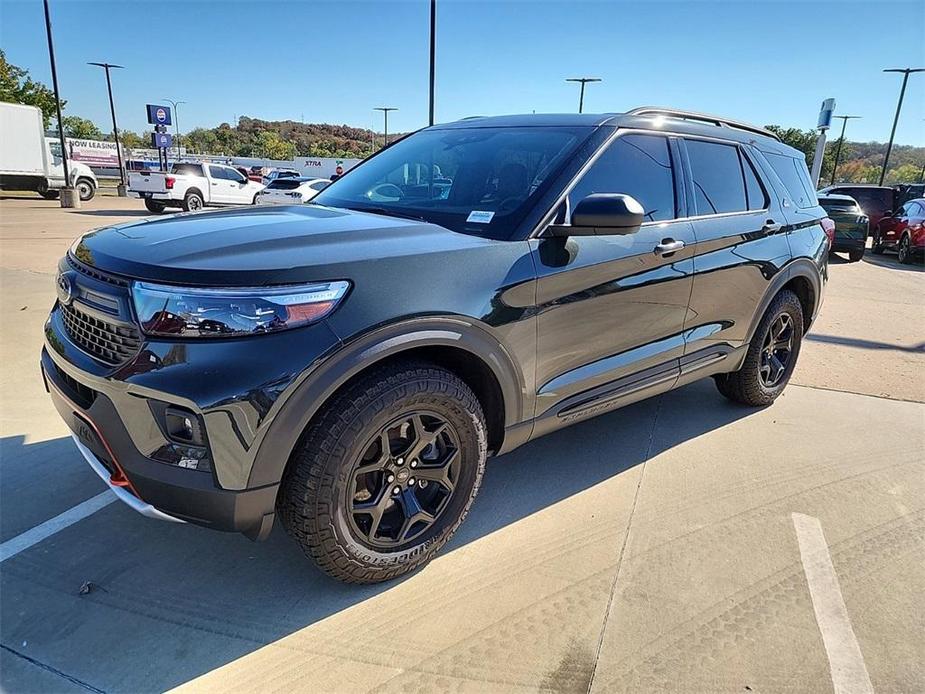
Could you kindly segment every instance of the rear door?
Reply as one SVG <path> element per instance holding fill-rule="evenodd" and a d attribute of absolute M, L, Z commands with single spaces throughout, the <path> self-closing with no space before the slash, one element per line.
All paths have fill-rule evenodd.
<path fill-rule="evenodd" d="M 574 419 L 591 415 L 670 388 L 677 379 L 679 359 L 684 352 L 683 325 L 691 289 L 692 255 L 694 239 L 691 222 L 682 220 L 686 213 L 680 179 L 676 176 L 678 153 L 676 144 L 666 136 L 629 132 L 615 137 L 568 194 L 568 210 L 590 193 L 620 193 L 632 195 L 645 208 L 647 220 L 634 234 L 533 239 L 531 243 L 538 275 L 537 410 L 536 435 Z M 676 245 L 673 252 L 663 250 L 668 243 Z"/>
<path fill-rule="evenodd" d="M 687 137 L 682 140 L 688 185 L 692 192 L 693 222 L 697 242 L 689 317 L 685 324 L 687 344 L 681 372 L 692 372 L 722 361 L 731 350 L 745 343 L 754 316 L 766 293 L 769 283 L 791 257 L 787 236 L 787 222 L 779 201 L 757 163 L 755 153 L 748 146 L 733 142 Z"/>

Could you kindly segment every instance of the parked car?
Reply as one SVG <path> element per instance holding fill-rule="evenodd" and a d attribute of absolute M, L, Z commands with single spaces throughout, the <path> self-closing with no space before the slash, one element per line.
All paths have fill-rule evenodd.
<path fill-rule="evenodd" d="M 264 166 L 251 166 L 248 172 L 248 178 L 251 180 L 262 183 L 264 174 Z"/>
<path fill-rule="evenodd" d="M 851 263 L 862 260 L 865 252 L 869 226 L 868 218 L 855 200 L 848 195 L 828 194 L 819 194 L 818 199 L 821 206 L 835 223 L 835 238 L 830 252 L 848 252 Z"/>
<path fill-rule="evenodd" d="M 892 209 L 897 210 L 908 201 L 913 199 L 925 197 L 925 183 L 908 183 L 906 184 L 897 184 L 893 186 L 895 192 L 895 202 Z"/>
<path fill-rule="evenodd" d="M 35 106 L 0 102 L 0 130 L 3 134 L 3 144 L 0 148 L 0 189 L 34 191 L 46 199 L 57 199 L 65 182 L 64 169 L 60 141 L 45 137 L 42 111 Z M 97 178 L 87 165 L 69 159 L 68 163 L 70 183 L 75 189 L 81 201 L 89 201 L 94 197 L 98 187 Z"/>
<path fill-rule="evenodd" d="M 282 177 L 273 181 L 262 191 L 258 195 L 256 201 L 257 205 L 266 204 L 300 204 L 308 202 L 313 199 L 315 195 L 329 185 L 330 181 L 324 179 L 305 177 Z"/>
<path fill-rule="evenodd" d="M 487 455 L 499 455 L 560 428 L 712 375 L 721 394 L 747 406 L 768 406 L 784 391 L 800 353 L 801 341 L 822 304 L 833 225 L 817 201 L 802 154 L 763 129 L 714 116 L 642 107 L 626 114 L 486 117 L 425 128 L 383 149 L 317 195 L 312 205 L 230 210 L 121 224 L 84 235 L 62 259 L 57 277 L 58 299 L 46 324 L 41 363 L 52 400 L 72 431 L 79 451 L 119 497 L 143 514 L 266 538 L 277 517 L 307 555 L 335 578 L 362 584 L 391 579 L 425 564 L 460 527 L 480 486 Z M 437 163 L 450 194 L 431 185 Z"/>
<path fill-rule="evenodd" d="M 168 207 L 178 207 L 186 211 L 195 211 L 207 206 L 221 206 L 251 204 L 255 203 L 257 194 L 264 188 L 263 184 L 251 181 L 234 167 L 214 163 L 185 162 L 172 165 L 170 174 L 154 171 L 131 172 L 128 178 L 128 191 L 130 196 L 143 199 L 146 207 L 151 213 L 161 213 Z"/>
<path fill-rule="evenodd" d="M 272 169 L 263 176 L 263 183 L 267 185 L 280 178 L 298 178 L 302 176 L 302 174 L 296 170 L 280 169 Z"/>
<path fill-rule="evenodd" d="M 925 248 L 925 198 L 918 198 L 907 202 L 895 213 L 880 220 L 873 234 L 872 253 L 881 254 L 887 249 L 896 249 L 900 263 L 908 264 L 921 257 Z"/>
<path fill-rule="evenodd" d="M 874 229 L 881 218 L 889 214 L 896 206 L 895 200 L 896 192 L 894 188 L 881 186 L 862 184 L 839 184 L 821 189 L 818 194 L 823 196 L 834 195 L 847 195 L 856 200 L 864 213 L 868 217 L 870 232 Z"/>

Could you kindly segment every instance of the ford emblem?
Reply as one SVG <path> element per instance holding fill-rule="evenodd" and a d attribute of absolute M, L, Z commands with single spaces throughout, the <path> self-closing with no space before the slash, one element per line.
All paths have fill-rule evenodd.
<path fill-rule="evenodd" d="M 59 301 L 64 305 L 69 305 L 74 298 L 76 291 L 73 275 L 69 271 L 58 275 L 56 282 L 57 296 Z"/>

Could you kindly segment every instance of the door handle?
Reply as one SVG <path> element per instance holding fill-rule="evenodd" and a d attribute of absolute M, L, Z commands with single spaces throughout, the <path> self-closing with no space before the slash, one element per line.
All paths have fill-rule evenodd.
<path fill-rule="evenodd" d="M 211 185 L 214 186 L 218 186 L 219 184 L 215 182 L 212 182 Z"/>
<path fill-rule="evenodd" d="M 768 219 L 762 228 L 762 232 L 766 234 L 770 234 L 774 233 L 778 231 L 782 228 L 781 224 L 777 223 L 772 219 Z"/>
<path fill-rule="evenodd" d="M 686 244 L 682 241 L 668 238 L 669 239 L 663 239 L 662 242 L 655 246 L 654 253 L 665 256 L 670 255 L 684 248 Z"/>

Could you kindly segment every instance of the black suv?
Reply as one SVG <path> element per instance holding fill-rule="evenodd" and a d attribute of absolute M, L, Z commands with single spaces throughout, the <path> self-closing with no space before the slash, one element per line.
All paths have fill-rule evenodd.
<path fill-rule="evenodd" d="M 100 229 L 78 239 L 61 263 L 41 361 L 48 389 L 84 457 L 122 499 L 147 515 L 265 538 L 278 515 L 289 533 L 327 573 L 349 582 L 372 582 L 393 578 L 427 562 L 460 526 L 479 488 L 486 460 L 560 428 L 711 375 L 723 395 L 750 406 L 769 405 L 787 385 L 805 334 L 822 301 L 832 225 L 818 205 L 802 155 L 764 130 L 712 116 L 660 109 L 640 109 L 624 114 L 485 117 L 427 128 L 390 145 L 329 186 L 308 205 L 183 214 Z"/>

